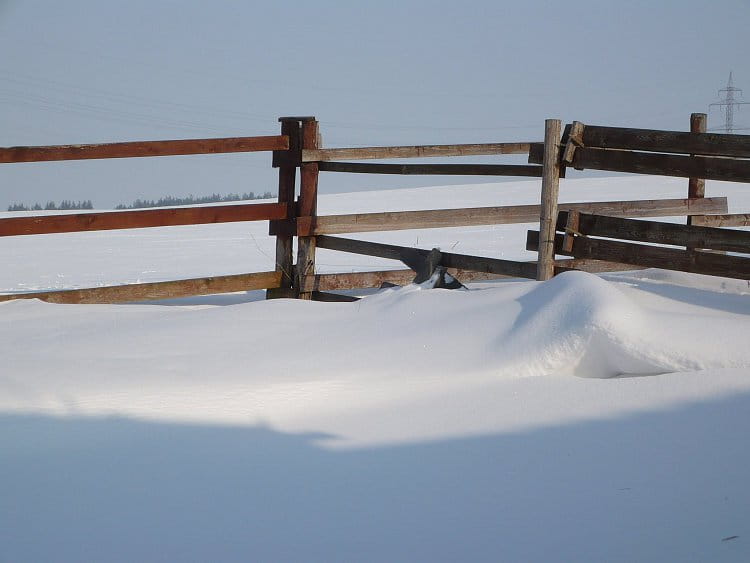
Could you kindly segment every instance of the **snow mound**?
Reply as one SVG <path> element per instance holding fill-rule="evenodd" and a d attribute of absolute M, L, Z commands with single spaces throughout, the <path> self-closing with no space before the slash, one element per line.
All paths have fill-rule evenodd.
<path fill-rule="evenodd" d="M 647 332 L 650 321 L 647 313 L 634 301 L 626 296 L 617 286 L 594 275 L 582 272 L 566 272 L 545 283 L 538 284 L 518 300 L 522 309 L 509 331 L 502 335 L 500 346 L 506 360 L 501 372 L 526 376 L 547 375 L 552 373 L 601 378 L 625 375 L 650 375 L 667 372 L 699 369 L 699 362 L 685 362 L 679 353 L 671 353 L 665 342 L 658 354 L 643 336 Z"/>

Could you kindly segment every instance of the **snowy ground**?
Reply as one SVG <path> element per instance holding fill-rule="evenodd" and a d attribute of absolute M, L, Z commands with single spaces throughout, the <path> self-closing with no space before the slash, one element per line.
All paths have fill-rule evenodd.
<path fill-rule="evenodd" d="M 750 287 L 744 282 L 651 270 L 596 276 L 572 271 L 547 282 L 507 281 L 477 285 L 469 291 L 424 290 L 415 286 L 380 292 L 355 303 L 261 302 L 259 292 L 135 305 L 55 305 L 21 300 L 0 304 L 0 544 L 0 561 L 302 561 L 747 561 L 750 557 L 750 507 L 748 426 L 750 416 Z M 0 238 L 0 291 L 89 286 L 271 269 L 272 243 L 264 223 Z M 321 213 L 534 203 L 538 198 L 538 181 L 322 196 Z M 522 250 L 527 225 L 367 234 L 363 238 L 512 258 L 532 257 Z M 561 201 L 684 197 L 687 181 L 649 178 L 565 180 Z M 321 271 L 338 271 L 399 266 L 392 262 L 321 251 Z M 709 182 L 707 195 L 728 195 L 732 212 L 750 210 L 747 186 Z"/>

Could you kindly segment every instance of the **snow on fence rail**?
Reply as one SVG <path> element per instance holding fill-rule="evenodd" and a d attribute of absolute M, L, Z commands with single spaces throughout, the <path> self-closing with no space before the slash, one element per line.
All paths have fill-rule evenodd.
<path fill-rule="evenodd" d="M 0 148 L 0 163 L 264 151 L 273 151 L 272 166 L 279 169 L 278 203 L 249 204 L 41 216 L 0 219 L 0 236 L 263 220 L 269 221 L 269 234 L 276 237 L 275 271 L 86 289 L 3 295 L 0 300 L 33 297 L 61 303 L 96 303 L 159 299 L 266 288 L 268 298 L 289 297 L 326 300 L 348 300 L 352 298 L 326 292 L 409 282 L 415 273 L 410 269 L 355 273 L 316 274 L 315 269 L 316 247 L 403 260 L 430 255 L 430 251 L 329 236 L 342 233 L 539 222 L 541 232 L 528 240 L 540 254 L 537 261 L 523 262 L 439 252 L 439 264 L 465 282 L 508 276 L 545 279 L 563 270 L 608 271 L 633 267 L 632 261 L 618 260 L 619 254 L 573 254 L 571 259 L 556 259 L 558 210 L 621 217 L 688 216 L 688 224 L 750 225 L 750 214 L 727 215 L 727 198 L 704 198 L 702 177 L 750 181 L 750 137 L 705 134 L 705 120 L 692 115 L 690 133 L 587 126 L 575 121 L 561 134 L 559 120 L 548 120 L 545 143 L 495 143 L 322 149 L 318 123 L 314 117 L 281 117 L 281 135 L 275 136 L 36 147 Z M 525 205 L 317 216 L 319 172 L 387 174 L 444 174 L 542 177 L 541 205 Z M 687 199 L 676 199 L 570 203 L 557 203 L 557 185 L 567 166 L 690 177 Z M 393 164 L 341 162 L 353 160 L 493 155 L 528 154 L 530 165 L 472 164 Z M 297 236 L 297 257 L 293 257 L 293 241 Z M 299 194 L 296 198 L 296 178 L 299 170 Z M 679 154 L 649 154 L 645 151 Z"/>

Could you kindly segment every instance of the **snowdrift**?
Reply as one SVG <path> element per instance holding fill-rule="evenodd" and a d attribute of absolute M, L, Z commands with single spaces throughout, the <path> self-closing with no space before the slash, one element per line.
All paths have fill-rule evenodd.
<path fill-rule="evenodd" d="M 748 560 L 750 450 L 744 433 L 750 421 L 750 292 L 746 282 L 651 270 L 602 275 L 568 272 L 544 283 L 512 280 L 472 285 L 469 290 L 429 290 L 417 285 L 377 291 L 354 303 L 320 303 L 285 300 L 263 301 L 261 292 L 127 305 L 55 305 L 32 300 L 0 303 L 0 561 L 149 560 L 386 561 L 517 561 Z M 273 248 L 257 227 L 229 224 L 220 226 L 32 237 L 0 240 L 0 286 L 6 291 L 132 282 L 133 271 L 143 281 L 266 269 Z M 379 240 L 519 259 L 528 258 L 519 248 L 525 226 L 389 233 Z M 354 203 L 406 209 L 417 196 L 432 193 L 437 208 L 451 199 L 489 206 L 501 188 L 511 204 L 529 197 L 526 183 L 327 197 L 328 212 L 352 212 Z M 685 184 L 619 179 L 605 185 L 661 197 L 684 192 Z M 359 257 L 321 253 L 319 265 L 332 270 L 393 267 L 392 263 L 364 264 Z M 568 180 L 566 200 L 590 199 L 590 193 Z M 185 256 L 186 244 L 205 262 Z"/>

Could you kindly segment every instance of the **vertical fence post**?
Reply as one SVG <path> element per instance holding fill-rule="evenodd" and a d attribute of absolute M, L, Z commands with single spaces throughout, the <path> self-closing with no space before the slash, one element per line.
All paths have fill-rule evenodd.
<path fill-rule="evenodd" d="M 317 199 L 319 166 L 317 162 L 301 163 L 300 182 L 300 194 L 297 212 L 298 217 L 313 229 L 315 225 L 315 218 L 317 211 Z M 306 277 L 315 273 L 315 262 L 316 240 L 314 236 L 299 236 L 298 241 L 298 249 L 297 264 L 295 272 L 295 291 L 300 299 L 312 299 L 312 293 L 301 291 Z M 319 149 L 319 125 L 315 118 L 308 118 L 302 122 L 302 149 Z"/>
<path fill-rule="evenodd" d="M 554 267 L 555 251 L 554 247 L 555 239 L 558 204 L 560 169 L 560 161 L 559 157 L 560 147 L 561 121 L 557 119 L 546 119 L 545 124 L 545 132 L 541 196 L 540 229 L 537 270 L 537 280 L 544 281 L 550 279 L 554 276 Z"/>
<path fill-rule="evenodd" d="M 278 202 L 287 205 L 287 220 L 271 226 L 270 233 L 276 236 L 276 247 L 275 270 L 282 273 L 281 288 L 267 290 L 266 295 L 267 299 L 291 297 L 293 290 L 293 243 L 296 211 L 295 194 L 296 169 L 301 163 L 301 147 L 300 124 L 298 118 L 280 117 L 279 121 L 281 125 L 281 134 L 289 136 L 289 151 L 274 151 L 273 158 L 273 165 L 279 168 Z"/>
<path fill-rule="evenodd" d="M 688 185 L 688 198 L 705 198 L 705 180 L 700 178 L 689 178 Z M 707 115 L 704 113 L 692 113 L 690 120 L 690 133 L 705 133 L 707 130 Z M 703 216 L 687 216 L 687 225 L 702 225 Z"/>

